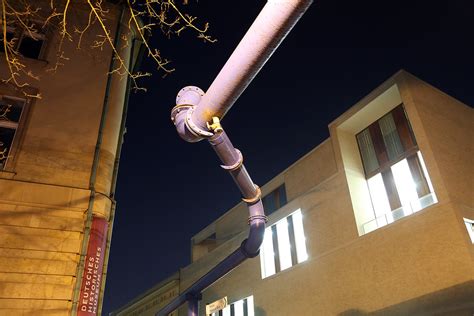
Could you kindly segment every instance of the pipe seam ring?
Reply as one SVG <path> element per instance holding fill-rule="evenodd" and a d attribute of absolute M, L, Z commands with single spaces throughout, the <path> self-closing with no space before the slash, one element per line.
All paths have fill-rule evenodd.
<path fill-rule="evenodd" d="M 214 135 L 213 133 L 203 130 L 196 125 L 192 120 L 192 115 L 194 111 L 195 106 L 193 106 L 186 112 L 185 124 L 188 128 L 190 132 L 194 135 L 198 137 L 210 137 Z"/>
<path fill-rule="evenodd" d="M 261 196 L 261 190 L 259 186 L 255 185 L 256 193 L 256 195 L 252 198 L 242 198 L 243 201 L 250 204 L 254 203 L 260 200 Z"/>
<path fill-rule="evenodd" d="M 228 165 L 221 165 L 221 169 L 222 168 L 228 171 L 234 171 L 241 167 L 243 163 L 243 156 L 241 152 L 236 148 L 235 148 L 237 155 L 238 153 L 238 158 L 237 162 L 232 165 L 226 166 Z"/>
<path fill-rule="evenodd" d="M 250 225 L 253 220 L 257 220 L 259 219 L 264 220 L 265 224 L 266 223 L 268 222 L 268 218 L 267 216 L 263 214 L 264 215 L 257 215 L 249 216 L 248 219 L 248 225 Z"/>

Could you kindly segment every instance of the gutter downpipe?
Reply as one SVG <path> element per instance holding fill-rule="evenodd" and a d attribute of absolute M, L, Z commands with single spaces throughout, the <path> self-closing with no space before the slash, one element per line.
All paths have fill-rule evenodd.
<path fill-rule="evenodd" d="M 102 311 L 105 288 L 107 280 L 106 278 L 111 245 L 112 236 L 116 210 L 117 206 L 117 202 L 115 198 L 116 188 L 118 178 L 118 174 L 120 162 L 120 158 L 124 141 L 124 137 L 126 133 L 126 124 L 131 87 L 131 79 L 128 75 L 127 80 L 126 89 L 122 114 L 122 118 L 119 133 L 112 176 L 111 184 L 110 197 L 112 204 L 109 221 L 109 228 L 107 234 L 107 242 L 105 252 L 104 266 L 102 274 L 102 283 L 99 298 L 99 305 L 98 310 Z M 129 68 L 133 74 L 136 72 L 136 67 L 133 67 L 134 51 L 137 44 L 142 46 L 142 42 L 135 37 L 132 41 L 131 46 L 131 51 L 129 63 Z M 137 58 L 138 60 L 143 51 L 141 48 Z"/>
<path fill-rule="evenodd" d="M 188 316 L 197 316 L 201 292 L 232 270 L 245 260 L 257 256 L 264 237 L 266 218 L 261 200 L 261 192 L 258 186 L 254 184 L 243 164 L 243 157 L 240 151 L 234 147 L 219 122 L 225 115 L 279 45 L 311 4 L 313 0 L 269 0 L 264 7 L 211 85 L 206 93 L 196 87 L 184 87 L 178 94 L 175 107 L 171 110 L 171 118 L 180 137 L 189 142 L 196 142 L 206 138 L 222 162 L 221 167 L 229 172 L 240 190 L 249 210 L 249 234 L 240 247 L 213 268 L 159 311 L 156 316 L 166 316 L 188 300 Z"/>
<path fill-rule="evenodd" d="M 94 155 L 89 183 L 89 189 L 91 192 L 88 205 L 87 214 L 84 230 L 84 235 L 79 255 L 79 263 L 76 272 L 76 282 L 73 293 L 72 311 L 72 315 L 77 315 L 77 309 L 79 305 L 79 297 L 81 289 L 84 270 L 85 260 L 87 253 L 91 228 L 93 217 L 93 208 L 96 194 L 95 185 L 99 163 L 100 153 L 103 137 L 103 131 L 105 126 L 107 113 L 109 106 L 109 97 L 112 79 L 112 72 L 115 62 L 114 55 L 112 55 L 110 61 L 106 84 L 106 88 L 104 96 L 103 105 Z M 124 8 L 122 7 L 115 32 L 114 45 L 116 46 L 120 39 L 119 35 L 121 31 L 121 24 L 124 14 Z"/>

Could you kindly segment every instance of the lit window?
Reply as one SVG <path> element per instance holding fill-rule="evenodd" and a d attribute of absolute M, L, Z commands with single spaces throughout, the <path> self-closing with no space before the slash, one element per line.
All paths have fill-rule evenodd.
<path fill-rule="evenodd" d="M 367 233 L 403 217 L 409 215 L 437 202 L 435 194 L 425 165 L 402 105 L 400 105 L 362 131 L 356 136 L 360 151 L 374 212 L 373 219 L 363 225 L 364 233 Z"/>
<path fill-rule="evenodd" d="M 24 24 L 19 23 L 7 26 L 6 35 L 7 41 L 11 46 L 14 51 L 25 57 L 36 59 L 40 59 L 43 55 L 46 37 L 42 23 L 33 21 L 28 21 Z M 4 46 L 0 44 L 0 51 L 4 53 Z M 26 27 L 26 26 L 28 26 L 28 31 Z"/>
<path fill-rule="evenodd" d="M 308 258 L 306 250 L 306 245 L 301 210 L 298 210 L 287 217 L 280 220 L 272 226 L 266 228 L 263 243 L 260 254 L 262 274 L 262 278 L 265 278 L 304 261 Z"/>
<path fill-rule="evenodd" d="M 214 316 L 253 316 L 255 315 L 254 311 L 254 307 L 253 296 L 250 296 L 246 298 L 238 301 L 226 306 L 224 309 L 218 311 L 211 314 L 209 315 Z"/>
<path fill-rule="evenodd" d="M 12 97 L 2 96 L 0 94 L 0 170 L 4 169 L 8 160 L 9 156 L 11 156 L 11 149 L 14 142 L 15 135 L 19 125 L 20 120 L 25 104 L 25 100 Z"/>
<path fill-rule="evenodd" d="M 472 242 L 473 244 L 474 242 L 474 221 L 466 218 L 464 218 L 465 225 L 469 235 Z"/>
<path fill-rule="evenodd" d="M 287 203 L 287 199 L 286 195 L 285 186 L 283 183 L 281 186 L 264 196 L 262 199 L 263 204 L 265 209 L 265 213 L 268 215 L 279 209 Z"/>

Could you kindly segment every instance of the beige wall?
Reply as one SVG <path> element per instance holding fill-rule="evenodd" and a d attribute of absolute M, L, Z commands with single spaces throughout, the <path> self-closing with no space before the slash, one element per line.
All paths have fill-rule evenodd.
<path fill-rule="evenodd" d="M 406 75 L 402 85 L 406 87 L 405 97 L 408 103 L 413 103 L 413 116 L 418 118 L 417 123 L 419 130 L 417 137 L 426 142 L 426 150 L 430 149 L 432 153 L 433 163 L 437 165 L 443 182 L 451 201 L 472 207 L 474 206 L 474 182 L 473 178 L 474 172 L 474 167 L 472 162 L 474 141 L 474 113 L 473 109 L 440 91 L 417 79 L 412 76 Z"/>
<path fill-rule="evenodd" d="M 23 313 L 33 313 L 37 315 L 67 315 L 71 307 L 71 297 L 74 284 L 79 252 L 82 240 L 82 234 L 84 219 L 84 214 L 88 206 L 90 191 L 86 190 L 0 179 L 0 272 L 0 314 L 11 315 L 17 315 Z"/>
<path fill-rule="evenodd" d="M 39 81 L 26 79 L 30 84 L 29 91 L 39 91 L 42 99 L 32 99 L 23 127 L 17 131 L 15 142 L 17 150 L 14 157 L 10 158 L 4 171 L 0 171 L 0 294 L 0 314 L 11 315 L 27 314 L 36 315 L 69 315 L 73 308 L 72 301 L 78 288 L 82 271 L 78 265 L 81 253 L 85 251 L 84 243 L 89 237 L 83 233 L 88 212 L 109 219 L 114 201 L 110 195 L 113 169 L 118 141 L 127 81 L 117 75 L 112 76 L 102 143 L 99 152 L 97 177 L 94 184 L 90 185 L 91 174 L 101 118 L 112 51 L 106 44 L 103 49 L 91 50 L 90 46 L 100 32 L 96 24 L 85 35 L 82 41 L 82 49 L 76 49 L 77 41 L 64 41 L 64 55 L 71 58 L 55 72 L 47 72 L 56 62 L 56 51 L 59 41 L 58 32 L 49 33 L 45 60 L 24 60 L 28 67 L 40 77 Z M 88 11 L 79 5 L 72 4 L 68 21 L 70 25 L 82 26 L 88 18 Z M 104 4 L 110 11 L 106 22 L 113 36 L 118 22 L 118 7 Z M 0 94 L 23 96 L 21 93 L 4 84 L 0 88 Z M 128 63 L 130 59 L 130 46 L 121 51 L 122 58 Z M 125 27 L 122 33 L 130 42 L 134 34 Z M 2 57 L 0 64 L 0 73 L 8 73 Z"/>

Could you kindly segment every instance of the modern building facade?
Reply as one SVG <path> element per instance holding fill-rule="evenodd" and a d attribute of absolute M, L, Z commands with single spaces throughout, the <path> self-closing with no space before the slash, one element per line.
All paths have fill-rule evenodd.
<path fill-rule="evenodd" d="M 330 137 L 262 187 L 263 200 L 269 220 L 259 256 L 248 260 L 204 291 L 200 307 L 200 315 L 227 316 L 264 315 L 474 315 L 474 195 L 472 154 L 474 111 L 467 106 L 408 73 L 400 71 L 328 125 Z M 191 241 L 192 263 L 113 313 L 113 315 L 152 315 L 238 247 L 247 235 L 247 207 L 242 201 L 194 236 Z M 186 315 L 187 311 L 184 305 L 173 315 Z"/>
<path fill-rule="evenodd" d="M 114 196 L 118 162 L 124 129 L 124 116 L 129 91 L 127 81 L 109 71 L 115 68 L 112 49 L 108 46 L 95 50 L 90 50 L 100 31 L 96 22 L 82 37 L 82 49 L 77 49 L 77 33 L 73 34 L 75 41 L 64 40 L 62 48 L 63 56 L 70 58 L 54 72 L 49 71 L 57 62 L 60 37 L 58 30 L 38 28 L 34 37 L 23 29 L 21 24 L 9 24 L 6 31 L 8 39 L 17 37 L 16 47 L 21 55 L 20 59 L 40 80 L 25 77 L 28 87 L 19 89 L 2 81 L 0 85 L 0 315 L 99 315 L 101 308 L 102 294 L 105 284 L 108 256 L 115 206 Z M 102 7 L 108 11 L 106 24 L 119 47 L 122 58 L 133 67 L 136 60 L 139 45 L 133 45 L 135 33 L 130 29 L 119 5 L 104 2 Z M 72 2 L 67 22 L 79 28 L 87 25 L 89 11 L 86 3 Z M 0 72 L 4 80 L 9 74 L 3 50 L 0 54 Z M 28 97 L 40 93 L 42 98 Z M 45 21 L 31 21 L 41 25 Z M 45 1 L 45 8 L 49 7 L 49 1 Z M 123 45 L 126 39 L 131 45 Z"/>

